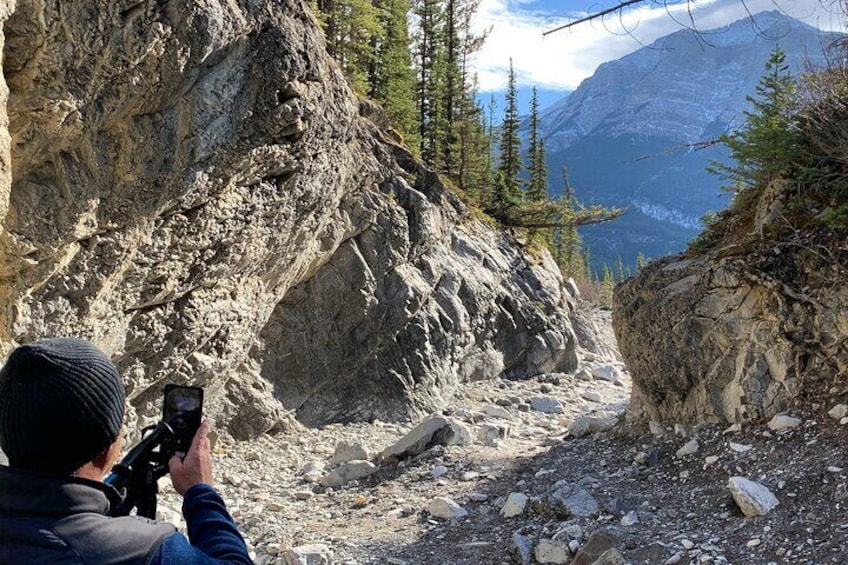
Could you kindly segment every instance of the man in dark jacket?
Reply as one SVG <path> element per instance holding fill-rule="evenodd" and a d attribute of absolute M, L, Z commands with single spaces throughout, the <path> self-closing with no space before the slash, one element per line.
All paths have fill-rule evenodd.
<path fill-rule="evenodd" d="M 48 564 L 145 565 L 200 565 L 251 564 L 247 548 L 220 495 L 212 487 L 212 464 L 207 422 L 202 423 L 184 460 L 176 456 L 168 462 L 175 490 L 183 496 L 183 513 L 187 523 L 188 539 L 171 526 L 136 517 L 108 517 L 109 509 L 120 501 L 119 493 L 101 481 L 121 455 L 124 408 L 124 388 L 117 370 L 107 356 L 86 341 L 75 339 L 48 339 L 15 348 L 0 372 L 0 447 L 9 458 L 9 467 L 0 466 L 0 565 Z"/>

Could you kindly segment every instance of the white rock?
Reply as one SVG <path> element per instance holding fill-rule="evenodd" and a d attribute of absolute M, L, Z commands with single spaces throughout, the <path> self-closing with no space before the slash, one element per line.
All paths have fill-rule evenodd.
<path fill-rule="evenodd" d="M 320 484 L 325 487 L 330 487 L 334 488 L 342 486 L 350 481 L 355 480 L 371 475 L 377 471 L 377 467 L 369 461 L 358 461 L 354 460 L 343 464 L 331 471 L 319 480 Z"/>
<path fill-rule="evenodd" d="M 730 449 L 734 451 L 739 453 L 743 453 L 752 450 L 752 445 L 741 444 L 733 442 L 728 442 Z"/>
<path fill-rule="evenodd" d="M 566 281 L 564 285 L 566 290 L 573 298 L 578 299 L 580 298 L 581 294 L 577 285 L 575 281 L 571 276 Z"/>
<path fill-rule="evenodd" d="M 332 553 L 329 547 L 323 544 L 310 544 L 292 548 L 285 552 L 283 556 L 283 561 L 284 565 L 330 565 L 332 562 Z"/>
<path fill-rule="evenodd" d="M 697 453 L 700 447 L 697 439 L 692 439 L 677 450 L 676 455 L 677 458 L 683 458 L 683 457 Z"/>
<path fill-rule="evenodd" d="M 575 437 L 582 437 L 592 433 L 604 431 L 611 428 L 616 425 L 618 421 L 616 416 L 607 414 L 600 416 L 582 416 L 574 420 L 569 427 L 570 434 Z"/>
<path fill-rule="evenodd" d="M 734 499 L 739 506 L 745 516 L 749 517 L 765 515 L 775 507 L 779 503 L 777 498 L 767 487 L 743 477 L 736 476 L 730 478 L 728 482 L 728 486 Z"/>
<path fill-rule="evenodd" d="M 513 492 L 508 497 L 500 512 L 502 517 L 509 518 L 521 515 L 524 511 L 528 500 L 528 498 L 525 494 L 517 492 Z"/>
<path fill-rule="evenodd" d="M 340 441 L 337 444 L 333 455 L 330 462 L 334 466 L 356 460 L 368 460 L 368 453 L 361 445 L 349 443 L 345 441 Z"/>
<path fill-rule="evenodd" d="M 325 468 L 324 462 L 320 461 L 310 461 L 304 465 L 302 472 L 304 475 L 318 473 L 322 473 Z"/>
<path fill-rule="evenodd" d="M 477 438 L 480 444 L 494 447 L 499 445 L 501 441 L 507 439 L 510 435 L 510 430 L 509 426 L 501 424 L 482 424 L 477 427 Z"/>
<path fill-rule="evenodd" d="M 443 465 L 439 465 L 432 468 L 430 472 L 430 475 L 435 478 L 442 477 L 448 473 L 448 468 Z"/>
<path fill-rule="evenodd" d="M 828 411 L 828 415 L 833 418 L 839 420 L 848 416 L 848 405 L 844 404 L 837 404 L 832 409 Z"/>
<path fill-rule="evenodd" d="M 532 409 L 544 413 L 563 413 L 564 409 L 560 401 L 555 398 L 548 396 L 537 396 L 530 398 L 530 404 Z"/>
<path fill-rule="evenodd" d="M 627 527 L 632 526 L 639 523 L 638 514 L 634 511 L 629 511 L 622 517 L 620 521 L 621 525 Z"/>
<path fill-rule="evenodd" d="M 778 414 L 773 417 L 768 424 L 768 428 L 774 431 L 784 430 L 797 427 L 802 424 L 802 419 L 783 414 Z"/>
<path fill-rule="evenodd" d="M 621 372 L 615 365 L 609 364 L 603 365 L 592 367 L 592 374 L 596 379 L 610 382 L 614 382 L 622 377 Z"/>
<path fill-rule="evenodd" d="M 573 539 L 569 541 L 568 546 L 569 549 L 572 554 L 576 554 L 578 552 L 581 547 L 581 543 L 577 539 Z"/>
<path fill-rule="evenodd" d="M 537 545 L 534 554 L 538 563 L 547 564 L 565 564 L 571 562 L 571 553 L 568 546 L 564 543 L 556 540 L 546 539 L 541 539 Z"/>
<path fill-rule="evenodd" d="M 603 400 L 600 394 L 594 391 L 586 391 L 581 394 L 581 398 L 588 401 L 593 402 L 599 403 Z"/>
<path fill-rule="evenodd" d="M 684 549 L 688 551 L 692 549 L 695 545 L 691 540 L 685 538 L 680 540 L 682 545 Z"/>
<path fill-rule="evenodd" d="M 742 428 L 740 423 L 734 423 L 723 431 L 723 434 L 728 434 L 737 433 L 741 432 Z"/>
<path fill-rule="evenodd" d="M 707 456 L 704 463 L 705 467 L 707 467 L 715 463 L 719 460 L 719 456 Z"/>
<path fill-rule="evenodd" d="M 649 429 L 652 435 L 656 437 L 661 437 L 665 434 L 665 430 L 663 426 L 659 423 L 655 421 L 651 420 L 649 423 Z"/>
<path fill-rule="evenodd" d="M 428 506 L 428 511 L 432 516 L 446 520 L 463 518 L 468 515 L 468 512 L 460 505 L 451 499 L 446 497 L 437 497 L 430 502 Z"/>
<path fill-rule="evenodd" d="M 500 419 L 511 420 L 513 419 L 513 414 L 507 409 L 499 405 L 489 404 L 482 409 L 483 413 L 489 416 Z"/>
<path fill-rule="evenodd" d="M 457 421 L 435 414 L 427 417 L 403 437 L 394 444 L 386 448 L 381 455 L 381 459 L 396 458 L 401 459 L 419 454 L 436 445 L 468 445 L 471 441 L 471 435 L 467 428 Z"/>
<path fill-rule="evenodd" d="M 575 375 L 575 380 L 586 381 L 590 381 L 595 380 L 590 370 L 586 368 L 579 370 Z"/>

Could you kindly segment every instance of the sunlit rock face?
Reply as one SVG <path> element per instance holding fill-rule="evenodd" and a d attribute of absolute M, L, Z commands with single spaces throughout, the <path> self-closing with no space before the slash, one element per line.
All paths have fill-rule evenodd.
<path fill-rule="evenodd" d="M 4 225 L 0 329 L 4 347 L 46 336 L 69 335 L 88 337 L 111 355 L 125 376 L 132 417 L 155 418 L 165 382 L 192 383 L 207 387 L 206 412 L 240 438 L 277 428 L 292 414 L 305 423 L 406 418 L 441 406 L 461 380 L 504 375 L 518 378 L 577 366 L 577 341 L 569 320 L 574 300 L 561 290 L 561 277 L 547 256 L 530 257 L 511 239 L 477 218 L 385 131 L 379 109 L 358 100 L 327 55 L 319 27 L 304 2 L 293 0 L 230 2 L 214 0 L 176 2 L 20 0 L 11 16 L 11 3 L 0 3 L 5 32 L 4 69 L 9 92 L 8 129 L 0 127 L 0 201 L 9 208 Z"/>

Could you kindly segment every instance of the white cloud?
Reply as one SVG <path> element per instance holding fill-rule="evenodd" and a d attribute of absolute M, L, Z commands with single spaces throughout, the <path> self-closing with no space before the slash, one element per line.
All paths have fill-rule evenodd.
<path fill-rule="evenodd" d="M 703 30 L 713 29 L 760 11 L 777 9 L 817 27 L 828 30 L 842 29 L 844 17 L 837 2 L 830 6 L 826 5 L 827 0 L 720 0 L 694 0 L 664 5 L 650 0 L 618 15 L 612 15 L 543 37 L 542 34 L 584 14 L 551 14 L 532 10 L 530 0 L 483 0 L 475 24 L 477 31 L 491 28 L 491 32 L 482 50 L 476 54 L 474 63 L 479 79 L 480 89 L 484 92 L 504 90 L 510 57 L 512 57 L 519 85 L 535 85 L 550 89 L 573 90 L 603 62 L 621 57 L 663 36 L 691 25 L 688 9 L 692 9 L 696 27 Z"/>

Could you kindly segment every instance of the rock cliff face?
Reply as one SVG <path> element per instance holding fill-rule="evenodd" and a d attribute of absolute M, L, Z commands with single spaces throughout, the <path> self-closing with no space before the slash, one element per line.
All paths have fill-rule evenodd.
<path fill-rule="evenodd" d="M 164 382 L 189 382 L 207 386 L 209 412 L 237 436 L 246 437 L 278 427 L 290 411 L 307 424 L 377 418 L 401 418 L 439 407 L 460 380 L 504 375 L 516 377 L 575 368 L 578 361 L 576 338 L 569 319 L 573 305 L 551 263 L 525 255 L 515 243 L 477 218 L 387 134 L 378 109 L 356 98 L 326 54 L 321 33 L 305 3 L 297 0 L 170 2 L 138 0 L 49 2 L 20 0 L 5 24 L 4 72 L 10 93 L 11 175 L 0 190 L 9 200 L 3 240 L 1 326 L 4 347 L 49 335 L 84 335 L 109 352 L 122 370 L 133 409 L 141 416 L 155 416 Z M 0 153 L 0 177 L 9 168 Z M 0 18 L 13 10 L 6 2 Z"/>
<path fill-rule="evenodd" d="M 652 264 L 616 290 L 613 323 L 621 350 L 633 376 L 631 415 L 666 422 L 734 422 L 764 419 L 789 408 L 793 403 L 832 389 L 844 391 L 848 364 L 848 252 L 844 239 L 821 241 L 812 236 L 805 241 L 761 241 L 744 245 L 731 244 L 693 258 L 671 257 Z"/>

